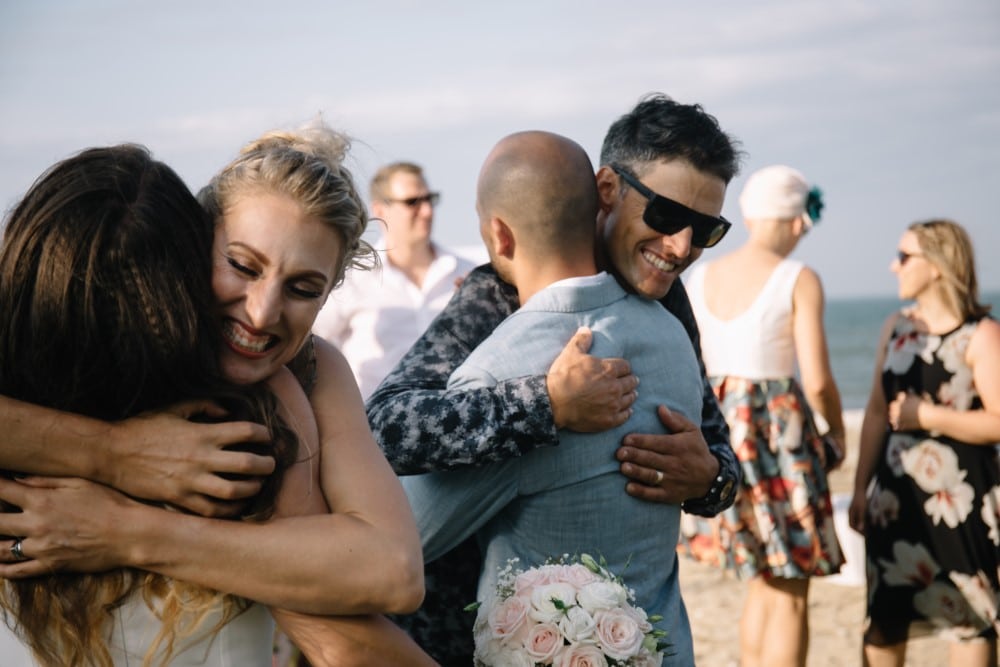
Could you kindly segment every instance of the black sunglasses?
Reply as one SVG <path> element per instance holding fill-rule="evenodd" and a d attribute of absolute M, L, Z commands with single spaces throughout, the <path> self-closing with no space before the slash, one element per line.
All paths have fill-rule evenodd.
<path fill-rule="evenodd" d="M 402 199 L 385 198 L 386 203 L 400 203 L 410 208 L 415 208 L 425 202 L 429 204 L 433 207 L 436 206 L 440 198 L 440 193 L 434 192 L 421 196 Z"/>
<path fill-rule="evenodd" d="M 611 169 L 625 180 L 628 185 L 648 200 L 643 215 L 643 220 L 650 228 L 664 235 L 673 235 L 690 226 L 693 232 L 691 244 L 696 247 L 703 248 L 712 247 L 721 241 L 731 227 L 731 223 L 721 216 L 715 217 L 701 213 L 655 192 L 644 185 L 632 174 L 620 166 L 610 165 Z"/>
<path fill-rule="evenodd" d="M 917 253 L 912 253 L 906 252 L 902 250 L 897 250 L 896 258 L 901 266 L 906 264 L 908 260 L 912 257 L 920 257 L 923 256 Z"/>

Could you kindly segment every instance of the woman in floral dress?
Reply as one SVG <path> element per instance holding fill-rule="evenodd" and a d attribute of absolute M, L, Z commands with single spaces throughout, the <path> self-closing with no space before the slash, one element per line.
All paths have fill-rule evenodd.
<path fill-rule="evenodd" d="M 850 519 L 852 527 L 865 535 L 867 554 L 868 602 L 864 650 L 865 665 L 903 665 L 908 637 L 933 630 L 950 642 L 950 665 L 995 665 L 1000 541 L 1000 468 L 995 445 L 1000 439 L 1000 325 L 986 314 L 989 308 L 979 303 L 971 242 L 961 226 L 944 219 L 912 224 L 901 238 L 892 269 L 898 278 L 900 298 L 916 302 L 889 317 L 884 325 L 874 383 L 864 418 Z"/>

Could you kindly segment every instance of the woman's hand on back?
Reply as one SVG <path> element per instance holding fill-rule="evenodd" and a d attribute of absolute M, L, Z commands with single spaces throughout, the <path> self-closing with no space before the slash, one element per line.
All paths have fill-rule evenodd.
<path fill-rule="evenodd" d="M 147 413 L 116 423 L 113 429 L 100 481 L 137 498 L 163 502 L 209 517 L 223 517 L 235 515 L 246 501 L 260 490 L 262 478 L 274 471 L 274 458 L 243 451 L 230 451 L 225 447 L 248 442 L 266 442 L 269 437 L 265 426 L 248 422 L 195 423 L 190 419 L 198 414 L 223 419 L 225 412 L 210 401 L 188 401 L 163 411 Z M 221 475 L 239 476 L 238 480 Z"/>
<path fill-rule="evenodd" d="M 27 477 L 16 480 L 0 478 L 0 499 L 22 510 L 0 513 L 0 534 L 14 537 L 0 539 L 0 578 L 22 578 L 50 574 L 57 571 L 100 572 L 127 564 L 131 540 L 121 531 L 134 529 L 140 517 L 137 513 L 151 508 L 101 484 L 78 478 Z M 22 552 L 27 560 L 18 560 L 10 550 L 16 538 L 20 538 Z"/>

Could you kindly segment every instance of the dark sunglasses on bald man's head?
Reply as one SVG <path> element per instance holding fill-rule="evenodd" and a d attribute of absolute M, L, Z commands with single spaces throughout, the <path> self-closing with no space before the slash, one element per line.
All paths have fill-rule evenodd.
<path fill-rule="evenodd" d="M 638 193 L 648 199 L 643 215 L 643 220 L 650 228 L 664 235 L 673 235 L 688 227 L 692 228 L 692 245 L 701 248 L 713 247 L 725 236 L 732 224 L 721 216 L 715 217 L 698 212 L 678 202 L 656 193 L 641 183 L 638 178 L 624 168 L 617 165 L 610 165 L 611 169 Z"/>

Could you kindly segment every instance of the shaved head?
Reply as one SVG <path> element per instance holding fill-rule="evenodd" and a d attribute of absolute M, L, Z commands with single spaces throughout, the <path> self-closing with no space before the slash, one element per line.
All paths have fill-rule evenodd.
<path fill-rule="evenodd" d="M 517 231 L 524 242 L 523 247 L 538 255 L 558 249 L 570 250 L 582 244 L 592 246 L 598 205 L 598 198 L 592 164 L 583 148 L 568 138 L 548 132 L 528 131 L 510 135 L 501 140 L 488 155 L 480 172 L 477 190 L 477 206 L 481 219 L 500 218 Z"/>

